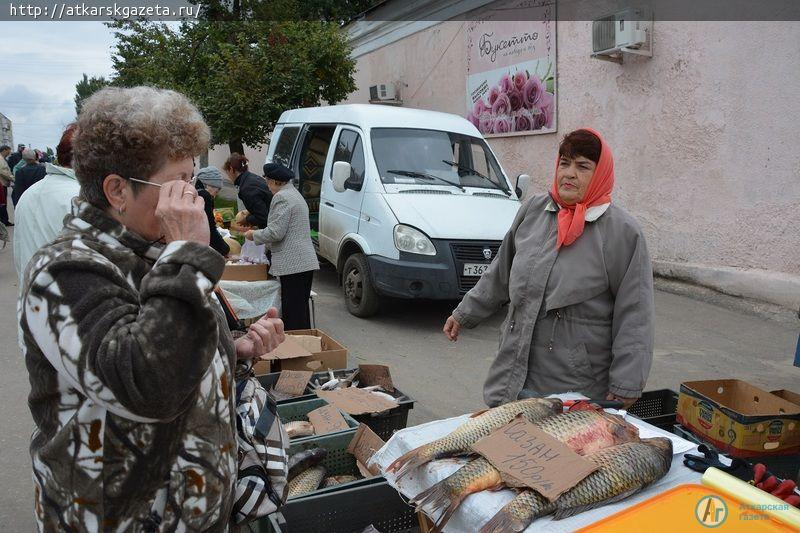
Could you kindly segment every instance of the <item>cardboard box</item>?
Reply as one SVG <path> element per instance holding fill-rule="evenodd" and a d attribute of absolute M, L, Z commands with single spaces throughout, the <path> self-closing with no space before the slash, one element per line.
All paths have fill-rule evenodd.
<path fill-rule="evenodd" d="M 268 271 L 270 265 L 262 264 L 227 264 L 221 278 L 223 280 L 250 281 L 261 281 L 269 279 Z"/>
<path fill-rule="evenodd" d="M 276 350 L 265 356 L 273 361 L 273 371 L 292 370 L 303 370 L 324 371 L 328 369 L 336 369 L 347 368 L 347 348 L 321 330 L 312 329 L 310 330 L 297 330 L 285 332 L 293 338 L 276 349 Z M 303 338 L 311 336 L 319 339 L 313 339 Z"/>
<path fill-rule="evenodd" d="M 784 389 L 779 390 L 775 390 L 770 393 L 779 397 L 796 405 L 800 406 L 800 394 Z"/>
<path fill-rule="evenodd" d="M 741 380 L 727 379 L 686 382 L 681 384 L 677 411 L 677 422 L 702 439 L 709 442 L 721 451 L 734 457 L 749 457 L 769 455 L 787 455 L 800 453 L 800 406 L 792 403 Z"/>
<path fill-rule="evenodd" d="M 255 376 L 260 376 L 265 375 L 271 373 L 271 361 L 269 360 L 259 359 L 261 360 L 256 361 L 253 367 L 254 372 Z"/>

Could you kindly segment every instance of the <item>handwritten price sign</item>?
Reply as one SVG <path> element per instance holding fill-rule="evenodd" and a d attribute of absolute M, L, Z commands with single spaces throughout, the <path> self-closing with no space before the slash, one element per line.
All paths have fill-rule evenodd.
<path fill-rule="evenodd" d="M 523 417 L 519 416 L 508 424 L 475 443 L 472 448 L 484 457 L 496 468 L 504 474 L 537 491 L 553 502 L 559 495 L 571 488 L 597 468 L 594 464 L 581 457 L 566 445 L 545 433 Z"/>

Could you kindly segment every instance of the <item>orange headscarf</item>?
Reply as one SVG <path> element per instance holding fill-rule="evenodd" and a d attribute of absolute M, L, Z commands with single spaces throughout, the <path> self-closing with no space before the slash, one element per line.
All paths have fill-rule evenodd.
<path fill-rule="evenodd" d="M 599 133 L 590 128 L 579 128 L 593 134 L 600 140 L 601 150 L 599 159 L 583 200 L 579 203 L 572 205 L 565 204 L 561 199 L 558 192 L 558 169 L 560 157 L 556 158 L 556 169 L 551 194 L 560 207 L 558 214 L 558 226 L 557 249 L 562 246 L 569 246 L 584 232 L 585 215 L 588 208 L 611 202 L 611 194 L 615 180 L 614 173 L 613 154 Z"/>

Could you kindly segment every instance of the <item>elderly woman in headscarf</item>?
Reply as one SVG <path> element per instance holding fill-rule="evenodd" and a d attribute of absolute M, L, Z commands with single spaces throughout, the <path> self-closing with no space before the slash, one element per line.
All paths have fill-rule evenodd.
<path fill-rule="evenodd" d="M 213 166 L 209 166 L 200 169 L 197 173 L 195 187 L 200 197 L 204 202 L 204 209 L 209 226 L 210 232 L 210 246 L 222 255 L 226 256 L 230 253 L 230 248 L 217 230 L 216 221 L 214 215 L 214 200 L 223 186 L 223 176 L 219 169 Z"/>
<path fill-rule="evenodd" d="M 281 314 L 287 330 L 310 329 L 309 301 L 312 285 L 314 271 L 320 269 L 310 232 L 309 212 L 307 202 L 291 182 L 294 176 L 290 169 L 278 163 L 266 163 L 263 168 L 266 183 L 273 196 L 267 224 L 263 229 L 246 231 L 245 238 L 259 244 L 265 244 L 272 253 L 270 273 L 278 277 L 281 284 Z"/>
<path fill-rule="evenodd" d="M 653 282 L 651 266 L 644 235 L 634 218 L 610 199 L 615 179 L 612 152 L 597 132 L 584 127 L 565 136 L 559 147 L 554 180 L 549 194 L 536 195 L 521 207 L 492 264 L 447 320 L 443 331 L 450 340 L 457 340 L 461 327 L 472 328 L 509 302 L 506 318 L 502 325 L 499 350 L 485 383 L 484 396 L 488 405 L 495 406 L 515 399 L 523 388 L 540 395 L 576 391 L 594 399 L 618 400 L 629 406 L 640 396 L 651 367 L 654 332 Z"/>
<path fill-rule="evenodd" d="M 39 530 L 225 531 L 231 518 L 237 469 L 234 365 L 273 350 L 284 338 L 282 324 L 273 309 L 235 342 L 213 291 L 226 265 L 222 256 L 209 247 L 209 227 L 193 181 L 193 158 L 207 148 L 211 133 L 198 111 L 185 97 L 173 91 L 139 88 L 105 88 L 85 100 L 73 139 L 73 164 L 81 189 L 61 234 L 35 254 L 28 265 L 18 309 L 31 388 L 28 403 L 36 426 L 30 447 L 35 488 L 35 514 Z"/>

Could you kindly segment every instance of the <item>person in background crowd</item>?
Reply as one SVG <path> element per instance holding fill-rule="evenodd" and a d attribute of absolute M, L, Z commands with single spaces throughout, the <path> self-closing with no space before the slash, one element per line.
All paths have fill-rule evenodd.
<path fill-rule="evenodd" d="M 284 340 L 283 326 L 274 308 L 234 342 L 213 291 L 224 270 L 225 260 L 209 246 L 209 230 L 202 203 L 192 183 L 194 157 L 207 149 L 211 132 L 197 109 L 183 96 L 173 91 L 136 87 L 104 88 L 85 100 L 73 138 L 73 165 L 82 190 L 60 236 L 32 257 L 18 306 L 31 388 L 28 403 L 36 426 L 30 447 L 35 488 L 35 516 L 39 531 L 227 531 L 232 515 L 237 468 L 235 364 L 271 351 Z"/>
<path fill-rule="evenodd" d="M 210 246 L 222 255 L 227 256 L 231 250 L 218 231 L 214 215 L 214 200 L 223 186 L 223 178 L 219 169 L 213 166 L 200 168 L 196 175 L 197 180 L 195 186 L 199 195 L 204 200 L 204 207 L 210 230 Z"/>
<path fill-rule="evenodd" d="M 12 174 L 14 168 L 22 159 L 22 153 L 26 147 L 24 144 L 19 144 L 16 152 L 12 153 L 11 155 L 7 156 L 7 162 L 8 166 L 12 169 Z"/>
<path fill-rule="evenodd" d="M 284 166 L 276 163 L 267 163 L 263 168 L 268 187 L 273 194 L 272 203 L 266 228 L 246 232 L 245 238 L 259 244 L 265 244 L 272 252 L 270 274 L 277 276 L 281 284 L 281 314 L 287 330 L 310 329 L 309 299 L 313 280 L 313 271 L 320 269 L 311 237 L 308 204 L 291 182 L 294 176 L 291 170 Z"/>
<path fill-rule="evenodd" d="M 10 222 L 7 207 L 8 188 L 13 180 L 13 175 L 6 161 L 7 156 L 11 153 L 11 149 L 8 145 L 0 146 L 0 222 L 6 226 L 14 226 L 14 224 Z"/>
<path fill-rule="evenodd" d="M 73 199 L 79 195 L 80 187 L 72 167 L 73 150 L 71 141 L 75 131 L 75 124 L 71 123 L 64 131 L 56 149 L 58 165 L 47 163 L 45 167 L 46 173 L 45 177 L 28 188 L 15 206 L 15 215 L 17 226 L 13 243 L 15 267 L 22 287 L 26 267 L 30 259 L 38 249 L 54 239 L 63 228 L 65 216 L 70 215 Z"/>
<path fill-rule="evenodd" d="M 232 153 L 223 165 L 223 169 L 232 183 L 238 188 L 238 195 L 249 213 L 245 220 L 250 225 L 259 228 L 266 228 L 269 214 L 271 201 L 273 196 L 262 177 L 256 175 L 248 170 L 248 161 L 242 154 Z"/>
<path fill-rule="evenodd" d="M 509 302 L 507 317 L 502 327 L 499 349 L 484 386 L 484 400 L 491 407 L 516 399 L 522 388 L 541 396 L 572 391 L 582 393 L 590 398 L 621 401 L 626 407 L 639 398 L 647 380 L 652 362 L 654 335 L 653 274 L 643 232 L 634 218 L 611 200 L 615 178 L 612 152 L 596 131 L 581 128 L 566 135 L 559 146 L 551 192 L 532 197 L 520 209 L 493 262 L 447 320 L 443 332 L 452 341 L 457 340 L 461 327 L 472 328 Z"/>
<path fill-rule="evenodd" d="M 15 207 L 19 205 L 20 199 L 27 189 L 40 180 L 43 179 L 46 174 L 45 166 L 38 163 L 34 150 L 27 149 L 23 151 L 22 161 L 26 164 L 17 170 L 14 175 L 15 176 L 12 196 L 12 200 Z"/>

